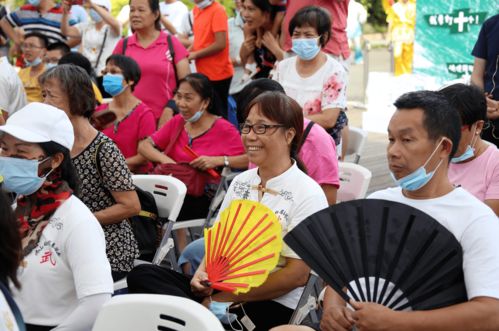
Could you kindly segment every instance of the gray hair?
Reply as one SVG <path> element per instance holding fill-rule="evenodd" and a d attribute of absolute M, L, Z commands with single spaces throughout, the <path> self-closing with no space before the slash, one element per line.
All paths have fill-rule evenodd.
<path fill-rule="evenodd" d="M 69 110 L 72 115 L 90 118 L 94 111 L 96 106 L 95 95 L 93 88 L 93 83 L 89 75 L 84 69 L 72 64 L 61 64 L 44 72 L 39 78 L 39 84 L 42 86 L 46 84 L 49 80 L 55 80 L 59 83 L 62 90 L 65 94 L 69 103 Z"/>

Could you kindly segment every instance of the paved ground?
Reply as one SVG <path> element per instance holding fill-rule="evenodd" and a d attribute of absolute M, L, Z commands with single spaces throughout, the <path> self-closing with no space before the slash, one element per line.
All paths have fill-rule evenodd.
<path fill-rule="evenodd" d="M 369 71 L 390 72 L 390 54 L 387 48 L 383 47 L 381 48 L 375 48 L 368 52 L 368 55 L 363 65 L 351 65 L 349 75 L 349 84 L 347 93 L 349 102 L 349 106 L 348 115 L 351 126 L 362 127 L 362 114 L 368 110 L 362 107 L 364 103 L 364 93 L 367 82 L 367 74 Z M 386 160 L 386 149 L 387 137 L 385 134 L 373 133 L 368 133 L 368 140 L 359 163 L 372 171 L 373 177 L 368 192 L 372 192 L 389 186 L 393 186 L 393 182 L 389 175 Z"/>

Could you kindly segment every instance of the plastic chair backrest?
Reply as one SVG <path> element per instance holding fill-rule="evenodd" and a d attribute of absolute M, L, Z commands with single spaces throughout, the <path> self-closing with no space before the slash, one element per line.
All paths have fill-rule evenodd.
<path fill-rule="evenodd" d="M 337 198 L 338 202 L 342 201 L 346 201 L 365 198 L 372 175 L 371 171 L 370 171 L 364 167 L 354 163 L 346 162 L 338 162 L 339 170 L 340 183 L 340 187 L 337 193 Z"/>
<path fill-rule="evenodd" d="M 362 154 L 367 137 L 367 131 L 360 128 L 354 127 L 349 126 L 348 140 L 348 144 L 346 152 L 346 156 L 351 155 L 355 155 L 354 163 L 358 163 Z"/>
<path fill-rule="evenodd" d="M 198 331 L 202 330 L 219 331 L 224 331 L 224 329 L 214 314 L 200 304 L 192 300 L 185 298 L 172 296 L 152 294 L 128 294 L 124 295 L 115 296 L 103 306 L 94 324 L 93 331 L 111 331 L 115 330 L 126 331 L 172 330 L 173 331 Z"/>
<path fill-rule="evenodd" d="M 132 178 L 135 185 L 148 192 L 152 193 L 155 199 L 158 210 L 159 217 L 175 222 L 178 216 L 186 194 L 186 187 L 183 182 L 171 176 L 161 175 L 133 175 Z"/>

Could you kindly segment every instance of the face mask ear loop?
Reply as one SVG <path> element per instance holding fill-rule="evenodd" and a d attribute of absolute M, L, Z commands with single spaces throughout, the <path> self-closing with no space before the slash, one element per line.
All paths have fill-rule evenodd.
<path fill-rule="evenodd" d="M 476 122 L 475 124 L 475 128 L 472 139 L 470 142 L 470 147 L 474 150 L 475 150 L 475 146 L 478 140 L 478 135 L 476 133 L 477 128 L 476 126 Z"/>
<path fill-rule="evenodd" d="M 40 165 L 46 161 L 52 158 L 52 156 L 47 156 L 47 157 L 40 161 L 39 162 L 38 164 Z M 52 168 L 51 169 L 48 173 L 41 177 L 39 178 L 45 178 L 45 179 L 56 169 Z"/>
<path fill-rule="evenodd" d="M 244 329 L 240 322 L 239 321 L 237 315 L 236 316 L 235 322 L 236 322 L 239 328 L 237 329 L 233 326 L 229 316 L 229 308 L 231 307 L 228 307 L 226 311 L 226 314 L 227 320 L 229 323 L 230 328 L 234 331 L 243 331 Z M 244 308 L 243 311 L 244 313 Z M 242 308 L 242 305 L 241 306 Z"/>
<path fill-rule="evenodd" d="M 423 169 L 424 167 L 426 170 L 426 166 L 436 152 L 437 150 L 445 139 L 446 138 L 442 138 L 441 140 L 433 151 L 430 155 L 429 157 L 423 165 Z"/>

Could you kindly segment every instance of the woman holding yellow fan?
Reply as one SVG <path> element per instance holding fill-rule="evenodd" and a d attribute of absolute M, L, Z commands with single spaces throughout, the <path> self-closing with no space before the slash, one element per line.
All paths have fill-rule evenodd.
<path fill-rule="evenodd" d="M 159 293 L 187 297 L 209 306 L 211 302 L 234 303 L 229 313 L 236 313 L 246 329 L 251 329 L 250 325 L 255 324 L 254 330 L 267 330 L 275 326 L 288 322 L 299 300 L 302 290 L 309 276 L 310 269 L 284 242 L 276 260 L 277 265 L 259 287 L 249 284 L 247 293 L 242 290 L 233 291 L 229 288 L 215 286 L 206 264 L 213 266 L 213 254 L 228 249 L 229 244 L 234 246 L 233 251 L 240 251 L 243 244 L 231 242 L 235 235 L 242 243 L 246 237 L 251 238 L 261 233 L 252 225 L 245 225 L 243 233 L 239 234 L 231 225 L 230 220 L 236 218 L 245 219 L 250 213 L 244 210 L 247 206 L 237 212 L 237 207 L 241 200 L 258 202 L 271 212 L 253 212 L 250 217 L 257 223 L 262 219 L 277 217 L 282 237 L 306 217 L 328 206 L 327 200 L 320 186 L 301 170 L 301 163 L 297 157 L 303 130 L 303 117 L 301 108 L 295 101 L 283 94 L 267 92 L 257 97 L 246 109 L 246 120 L 241 126 L 242 140 L 249 159 L 257 168 L 246 171 L 236 177 L 232 182 L 225 197 L 218 220 L 222 222 L 229 220 L 223 227 L 214 226 L 211 240 L 206 238 L 207 256 L 192 278 L 157 266 L 149 265 L 139 265 L 128 276 L 129 293 Z M 231 233 L 232 237 L 226 240 L 220 240 L 222 248 L 210 247 L 217 236 L 222 237 L 224 232 Z M 259 260 L 258 251 L 253 248 L 252 261 Z M 236 262 L 233 254 L 229 254 L 229 264 Z M 240 269 L 238 273 L 249 273 L 247 269 Z M 223 289 L 218 291 L 212 288 Z"/>

